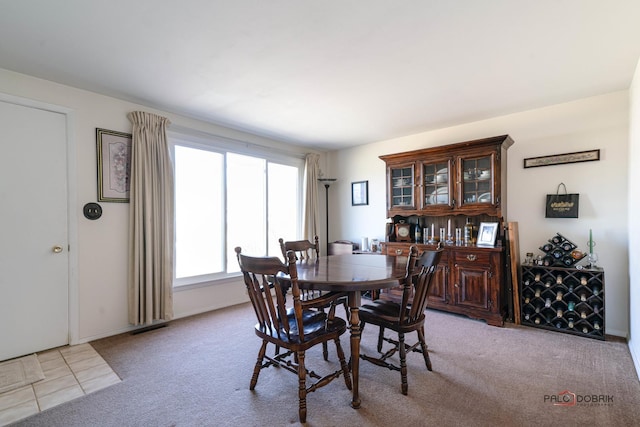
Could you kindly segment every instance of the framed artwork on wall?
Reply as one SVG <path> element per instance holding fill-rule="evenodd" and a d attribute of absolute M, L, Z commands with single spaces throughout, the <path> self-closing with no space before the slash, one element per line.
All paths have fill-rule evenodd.
<path fill-rule="evenodd" d="M 358 182 L 352 182 L 352 206 L 368 205 L 368 181 L 360 181 Z"/>
<path fill-rule="evenodd" d="M 131 155 L 132 135 L 127 133 L 96 128 L 97 163 L 98 185 L 98 201 L 107 202 L 116 202 L 125 203 L 129 202 Z"/>

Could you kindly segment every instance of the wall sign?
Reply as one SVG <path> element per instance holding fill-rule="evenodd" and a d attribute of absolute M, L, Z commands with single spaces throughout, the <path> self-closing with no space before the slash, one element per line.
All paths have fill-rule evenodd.
<path fill-rule="evenodd" d="M 524 168 L 536 167 L 554 165 L 572 163 L 592 161 L 596 161 L 600 159 L 600 150 L 598 149 L 585 151 L 563 154 L 536 157 L 524 159 Z"/>

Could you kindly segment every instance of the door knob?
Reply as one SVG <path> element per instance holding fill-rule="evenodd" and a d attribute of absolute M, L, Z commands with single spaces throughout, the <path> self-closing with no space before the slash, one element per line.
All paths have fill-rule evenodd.
<path fill-rule="evenodd" d="M 61 253 L 63 250 L 64 249 L 60 246 L 54 246 L 52 250 L 53 250 L 54 253 Z"/>

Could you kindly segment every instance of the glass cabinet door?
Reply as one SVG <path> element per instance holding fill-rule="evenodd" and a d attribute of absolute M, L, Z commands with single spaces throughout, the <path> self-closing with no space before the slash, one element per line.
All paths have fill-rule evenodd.
<path fill-rule="evenodd" d="M 395 207 L 411 209 L 415 209 L 415 199 L 414 194 L 415 184 L 414 165 L 408 165 L 401 167 L 394 167 L 390 168 L 390 186 L 391 190 L 390 199 L 390 206 Z"/>
<path fill-rule="evenodd" d="M 494 180 L 493 171 L 493 155 L 482 157 L 461 159 L 462 191 L 460 204 L 463 205 L 483 203 L 494 204 L 493 185 Z"/>
<path fill-rule="evenodd" d="M 450 193 L 452 172 L 451 174 L 451 166 L 449 161 L 433 163 L 422 163 L 422 169 L 423 187 L 424 191 L 423 196 L 424 197 L 423 204 L 424 208 L 428 208 L 436 206 L 451 206 L 451 197 Z"/>

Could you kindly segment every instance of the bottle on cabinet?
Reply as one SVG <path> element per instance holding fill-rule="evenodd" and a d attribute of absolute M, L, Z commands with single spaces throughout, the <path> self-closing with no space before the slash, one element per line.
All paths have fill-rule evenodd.
<path fill-rule="evenodd" d="M 467 245 L 471 245 L 474 243 L 473 236 L 473 225 L 471 222 L 471 218 L 467 218 L 466 221 L 464 228 L 464 244 Z"/>

